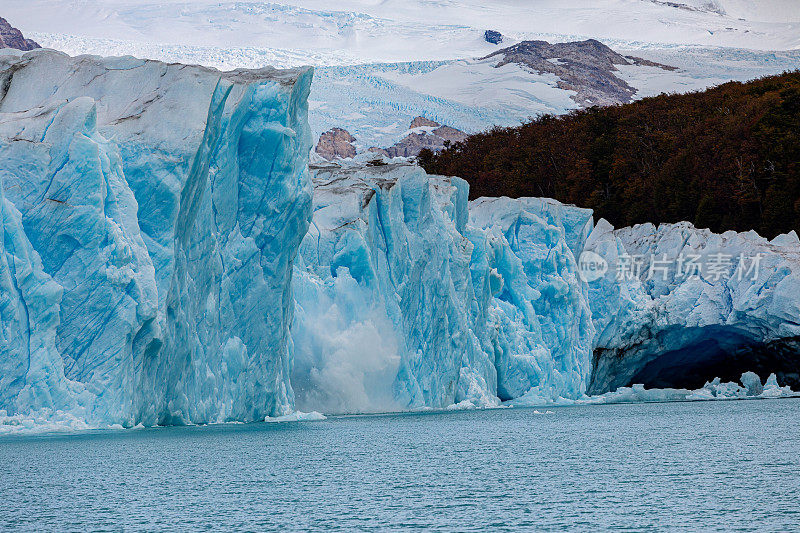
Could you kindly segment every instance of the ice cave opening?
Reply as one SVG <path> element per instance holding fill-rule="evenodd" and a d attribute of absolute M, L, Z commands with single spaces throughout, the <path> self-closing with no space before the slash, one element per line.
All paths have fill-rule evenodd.
<path fill-rule="evenodd" d="M 750 332 L 722 326 L 696 328 L 683 328 L 659 334 L 656 338 L 625 351 L 597 350 L 594 356 L 594 368 L 589 387 L 589 394 L 595 394 L 613 391 L 620 387 L 642 384 L 647 388 L 663 388 L 698 389 L 718 376 L 724 382 L 738 382 L 742 373 L 752 371 L 763 378 L 774 372 L 781 386 L 790 386 L 796 389 L 800 384 L 800 365 L 797 360 L 800 353 L 800 337 L 765 343 Z"/>

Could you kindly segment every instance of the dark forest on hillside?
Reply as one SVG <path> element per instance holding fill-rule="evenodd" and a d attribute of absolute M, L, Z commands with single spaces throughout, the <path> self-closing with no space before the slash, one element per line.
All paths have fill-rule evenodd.
<path fill-rule="evenodd" d="M 800 70 L 745 83 L 731 82 L 702 92 L 653 96 L 627 105 L 581 110 L 561 117 L 541 116 L 519 127 L 499 128 L 473 135 L 437 154 L 425 150 L 417 160 L 430 173 L 460 176 L 470 183 L 472 199 L 482 196 L 540 196 L 595 209 L 596 218 L 603 217 L 618 227 L 645 222 L 661 223 L 687 220 L 716 232 L 756 230 L 768 239 L 793 229 L 800 231 Z"/>

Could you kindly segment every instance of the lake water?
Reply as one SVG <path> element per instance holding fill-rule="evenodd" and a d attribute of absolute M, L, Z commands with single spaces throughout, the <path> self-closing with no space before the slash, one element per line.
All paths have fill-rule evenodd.
<path fill-rule="evenodd" d="M 0 529 L 43 530 L 268 530 L 272 529 L 381 530 L 389 529 L 482 530 L 730 530 L 798 531 L 800 519 L 800 400 L 785 400 L 550 407 L 551 415 L 525 409 L 330 418 L 319 422 L 146 429 L 44 437 L 5 437 L 0 441 Z"/>

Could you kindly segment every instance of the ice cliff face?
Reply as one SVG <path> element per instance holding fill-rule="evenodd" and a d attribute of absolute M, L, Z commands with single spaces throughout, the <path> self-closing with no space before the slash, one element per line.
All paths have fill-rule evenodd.
<path fill-rule="evenodd" d="M 293 409 L 356 412 L 420 408 L 485 407 L 512 400 L 520 404 L 586 399 L 585 395 L 619 390 L 618 398 L 652 397 L 633 384 L 671 388 L 679 396 L 735 397 L 758 389 L 751 374 L 736 392 L 711 379 L 737 380 L 745 370 L 776 374 L 766 388 L 800 383 L 800 240 L 792 233 L 768 242 L 753 233 L 716 235 L 684 223 L 613 230 L 604 220 L 594 226 L 591 211 L 545 199 L 484 198 L 468 203 L 468 186 L 462 179 L 430 176 L 409 163 L 365 153 L 361 160 L 313 167 L 314 196 L 307 165 L 311 142 L 306 105 L 311 79 L 310 70 L 227 72 L 125 58 L 69 57 L 51 50 L 0 53 L 0 420 L 65 420 L 77 427 L 251 421 L 288 415 Z"/>
<path fill-rule="evenodd" d="M 467 183 L 457 178 L 432 180 L 419 169 L 406 165 L 389 165 L 351 172 L 334 167 L 317 171 L 315 178 L 314 220 L 301 248 L 294 279 L 297 310 L 293 332 L 296 368 L 293 381 L 298 391 L 298 405 L 301 409 L 318 399 L 328 409 L 348 411 L 429 406 L 443 408 L 460 401 L 495 402 L 496 374 L 482 343 L 486 338 L 478 328 L 478 309 L 471 278 L 470 264 L 472 245 L 462 234 L 467 218 Z"/>
<path fill-rule="evenodd" d="M 595 342 L 594 374 L 588 392 L 601 393 L 634 383 L 657 387 L 678 385 L 693 388 L 716 376 L 733 381 L 744 370 L 760 371 L 764 375 L 774 371 L 782 383 L 796 386 L 800 381 L 800 243 L 795 233 L 780 236 L 770 242 L 753 232 L 716 234 L 695 228 L 689 223 L 665 224 L 658 227 L 648 224 L 617 230 L 601 219 L 592 233 L 585 248 L 608 260 L 610 271 L 602 278 L 589 284 L 594 322 L 598 332 Z"/>
<path fill-rule="evenodd" d="M 536 388 L 544 398 L 577 397 L 583 394 L 588 379 L 593 332 L 586 287 L 578 283 L 574 251 L 582 247 L 592 220 L 590 211 L 567 208 L 550 200 L 486 200 L 469 207 L 467 185 L 462 179 L 428 176 L 419 169 L 402 163 L 351 169 L 334 165 L 315 169 L 314 217 L 295 268 L 294 287 L 297 310 L 293 329 L 295 368 L 293 379 L 300 409 L 355 411 L 459 405 L 491 406 Z"/>
<path fill-rule="evenodd" d="M 564 205 L 554 200 L 534 198 L 482 198 L 470 203 L 469 234 L 475 248 L 473 255 L 473 275 L 480 273 L 487 310 L 488 327 L 493 334 L 492 344 L 498 376 L 498 396 L 504 401 L 532 392 L 545 399 L 574 398 L 584 394 L 590 370 L 590 357 L 594 332 L 589 305 L 588 292 L 577 271 L 576 259 L 591 229 L 591 211 Z"/>
<path fill-rule="evenodd" d="M 335 412 L 457 406 L 488 406 L 517 398 L 524 404 L 585 399 L 585 393 L 600 394 L 637 384 L 674 390 L 686 397 L 701 389 L 715 397 L 713 378 L 736 382 L 747 369 L 766 375 L 775 372 L 782 384 L 796 384 L 798 365 L 798 317 L 800 313 L 800 243 L 792 233 L 768 242 L 753 233 L 716 235 L 685 223 L 614 230 L 602 219 L 595 227 L 590 211 L 544 199 L 483 198 L 467 203 L 467 185 L 460 179 L 426 175 L 414 166 L 383 161 L 342 163 L 314 168 L 314 217 L 295 268 L 296 319 L 292 332 L 295 348 L 294 380 L 300 409 Z M 587 267 L 593 258 L 605 265 L 602 272 Z M 691 263 L 697 267 L 689 276 L 686 271 Z"/>
<path fill-rule="evenodd" d="M 293 408 L 288 331 L 293 310 L 290 279 L 296 249 L 307 228 L 311 196 L 306 164 L 311 143 L 306 105 L 311 71 L 220 71 L 126 58 L 69 57 L 58 52 L 39 50 L 24 54 L 3 50 L 0 54 L 0 142 L 3 244 L 0 259 L 0 305 L 3 345 L 0 361 L 0 408 L 12 414 L 36 409 L 68 410 L 95 424 L 179 423 L 233 420 L 250 421 L 287 413 Z"/>

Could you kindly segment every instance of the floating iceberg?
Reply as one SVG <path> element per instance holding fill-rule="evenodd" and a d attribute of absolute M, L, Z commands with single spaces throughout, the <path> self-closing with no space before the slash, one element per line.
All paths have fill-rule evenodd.
<path fill-rule="evenodd" d="M 0 169 L 3 241 L 0 247 L 0 336 L 0 407 L 9 416 L 45 409 L 72 413 L 94 426 L 250 421 L 289 414 L 293 410 L 288 335 L 294 305 L 291 294 L 292 264 L 310 217 L 311 192 L 306 163 L 311 140 L 306 113 L 311 70 L 218 72 L 210 69 L 127 58 L 70 57 L 47 49 L 24 53 L 0 51 Z"/>
<path fill-rule="evenodd" d="M 576 399 L 559 398 L 555 401 L 539 396 L 534 390 L 504 404 L 510 407 L 537 407 L 547 405 L 573 405 L 663 402 L 691 401 L 733 400 L 800 397 L 800 392 L 794 392 L 789 386 L 779 387 L 776 375 L 771 373 L 764 385 L 758 375 L 752 372 L 745 372 L 740 379 L 741 384 L 732 382 L 722 382 L 718 377 L 698 389 L 661 388 L 649 389 L 642 384 L 620 387 L 613 391 L 591 396 L 586 396 Z"/>
<path fill-rule="evenodd" d="M 323 421 L 327 418 L 322 414 L 316 411 L 307 413 L 299 411 L 295 411 L 295 412 L 285 415 L 274 417 L 267 416 L 264 421 L 268 423 L 282 423 L 293 422 L 316 421 Z"/>

